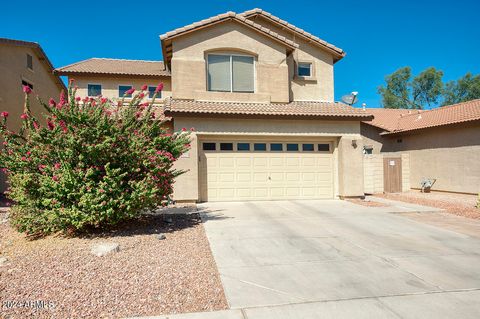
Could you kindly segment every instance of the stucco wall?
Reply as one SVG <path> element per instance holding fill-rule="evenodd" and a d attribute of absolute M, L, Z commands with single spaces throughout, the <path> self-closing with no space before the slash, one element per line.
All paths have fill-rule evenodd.
<path fill-rule="evenodd" d="M 405 172 L 403 176 L 409 175 L 408 185 L 413 188 L 419 188 L 422 177 L 437 178 L 436 183 L 432 189 L 444 191 L 472 193 L 478 193 L 480 189 L 480 122 L 466 123 L 419 130 L 414 133 L 383 137 L 378 135 L 382 130 L 373 128 L 368 125 L 362 124 L 361 130 L 363 139 L 365 144 L 373 145 L 375 154 L 381 152 L 401 156 L 408 156 L 410 173 Z M 408 181 L 404 181 L 405 186 Z"/>
<path fill-rule="evenodd" d="M 363 152 L 362 153 L 363 146 L 361 137 L 359 134 L 355 136 L 342 136 L 339 141 L 338 146 L 339 155 L 338 156 L 338 167 L 339 189 L 339 196 L 344 197 L 355 197 L 364 196 L 364 185 Z"/>
<path fill-rule="evenodd" d="M 31 110 L 37 116 L 44 110 L 33 96 L 38 95 L 46 102 L 51 97 L 57 99 L 61 91 L 59 85 L 55 83 L 56 78 L 46 66 L 38 58 L 35 53 L 31 48 L 16 46 L 4 45 L 0 45 L 0 112 L 5 111 L 9 111 L 8 128 L 18 132 L 21 125 L 21 121 L 20 116 L 23 112 L 24 102 L 24 94 L 22 90 L 22 79 L 33 85 L 34 91 L 31 100 Z M 0 173 L 0 191 L 4 192 L 6 188 L 4 173 Z M 26 62 L 27 60 L 27 53 L 33 57 L 33 71 L 27 68 Z"/>
<path fill-rule="evenodd" d="M 412 188 L 419 188 L 421 179 L 425 177 L 438 179 L 432 189 L 435 190 L 472 193 L 476 193 L 480 192 L 480 122 L 455 126 L 427 129 L 420 131 L 415 134 L 396 137 L 402 139 L 402 143 L 393 142 L 393 148 L 398 152 L 409 154 L 410 160 L 410 183 Z"/>
<path fill-rule="evenodd" d="M 327 51 L 295 35 L 287 29 L 278 27 L 261 16 L 257 16 L 254 21 L 287 38 L 299 44 L 299 48 L 296 49 L 291 58 L 287 60 L 289 67 L 289 78 L 291 82 L 291 100 L 300 101 L 326 101 L 330 102 L 334 101 L 334 77 L 333 56 Z M 312 62 L 314 71 L 313 80 L 302 80 L 295 77 L 295 62 Z"/>
<path fill-rule="evenodd" d="M 286 63 L 286 47 L 279 43 L 237 22 L 232 21 L 223 23 L 177 38 L 172 41 L 173 52 L 172 61 L 172 79 L 173 97 L 178 98 L 205 100 L 275 102 L 289 102 L 288 67 Z M 207 92 L 206 57 L 209 52 L 236 53 L 255 55 L 255 93 Z"/>
<path fill-rule="evenodd" d="M 176 117 L 174 123 L 174 131 L 180 131 L 184 128 L 195 128 L 196 133 L 192 135 L 192 147 L 190 153 L 176 161 L 175 168 L 189 171 L 178 177 L 174 187 L 174 199 L 180 201 L 197 201 L 199 197 L 198 191 L 199 187 L 198 174 L 198 148 L 197 141 L 198 137 L 217 135 L 221 137 L 227 135 L 235 136 L 246 135 L 266 138 L 272 136 L 278 137 L 282 136 L 291 138 L 296 137 L 324 137 L 334 141 L 334 154 L 335 196 L 363 196 L 363 165 L 360 145 L 355 149 L 351 146 L 351 139 L 361 140 L 359 122 L 307 120 L 302 121 L 288 120 L 237 119 L 233 118 L 224 119 L 212 118 L 188 118 Z M 347 184 L 340 191 L 338 181 L 341 177 Z M 337 164 L 340 151 L 344 159 L 340 169 Z M 337 146 L 338 138 L 350 141 Z M 360 173 L 355 172 L 360 168 Z"/>
<path fill-rule="evenodd" d="M 364 192 L 367 194 L 383 193 L 384 189 L 384 185 L 383 154 L 373 154 L 371 155 L 364 155 Z"/>
<path fill-rule="evenodd" d="M 78 86 L 77 95 L 84 97 L 88 95 L 88 84 L 102 84 L 102 96 L 109 98 L 119 98 L 119 93 L 118 89 L 119 85 L 131 85 L 138 90 L 144 85 L 155 86 L 162 82 L 164 84 L 164 88 L 162 92 L 162 100 L 172 95 L 171 90 L 171 81 L 169 77 L 149 78 L 135 78 L 107 76 L 107 77 L 86 75 L 77 75 L 70 77 L 75 79 L 75 84 Z"/>

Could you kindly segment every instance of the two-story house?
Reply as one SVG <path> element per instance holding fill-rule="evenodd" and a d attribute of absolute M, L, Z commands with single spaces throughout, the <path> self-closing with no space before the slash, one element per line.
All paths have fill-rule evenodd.
<path fill-rule="evenodd" d="M 164 62 L 100 59 L 91 59 L 58 69 L 56 73 L 75 77 L 80 94 L 119 97 L 130 87 L 138 88 L 144 84 L 154 86 L 160 81 L 165 83 L 163 112 L 171 119 L 171 126 L 176 131 L 193 128 L 191 150 L 177 161 L 176 168 L 188 171 L 177 179 L 173 198 L 178 201 L 222 201 L 288 199 L 329 199 L 339 197 L 363 196 L 363 150 L 360 129 L 361 121 L 373 118 L 367 112 L 334 101 L 334 64 L 345 56 L 344 51 L 260 9 L 239 13 L 229 12 L 168 32 L 160 36 Z"/>
<path fill-rule="evenodd" d="M 35 96 L 37 95 L 46 102 L 51 97 L 58 97 L 61 91 L 66 89 L 64 84 L 58 76 L 53 74 L 54 69 L 52 64 L 44 51 L 38 43 L 12 39 L 0 38 L 0 112 L 8 112 L 8 129 L 18 132 L 22 124 L 21 115 L 24 111 L 25 97 L 23 90 L 23 86 L 29 86 L 33 91 Z M 31 111 L 38 116 L 44 110 L 36 98 L 30 99 Z M 3 193 L 7 188 L 6 176 L 0 171 L 0 193 Z"/>

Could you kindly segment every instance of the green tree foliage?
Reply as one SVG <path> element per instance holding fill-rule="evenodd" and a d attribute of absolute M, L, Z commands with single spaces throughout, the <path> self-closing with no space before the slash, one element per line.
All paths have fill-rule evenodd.
<path fill-rule="evenodd" d="M 442 83 L 443 72 L 432 67 L 425 70 L 412 79 L 410 67 L 404 67 L 385 77 L 386 85 L 378 87 L 378 92 L 382 97 L 382 103 L 385 108 L 398 108 L 421 109 L 436 104 L 441 96 L 443 88 L 443 81 Z"/>
<path fill-rule="evenodd" d="M 153 208 L 164 203 L 172 192 L 173 179 L 183 172 L 172 168 L 173 162 L 189 148 L 189 134 L 185 131 L 172 134 L 165 130 L 163 121 L 156 117 L 153 102 L 143 102 L 148 87 L 145 86 L 126 103 L 125 99 L 114 101 L 100 97 L 82 99 L 76 96 L 76 90 L 70 87 L 68 97 L 62 93 L 58 102 L 52 99 L 47 103 L 40 101 L 46 111 L 46 125 L 42 125 L 31 113 L 29 107 L 30 88 L 24 87 L 26 101 L 21 130 L 15 133 L 7 128 L 7 112 L 1 113 L 0 134 L 4 141 L 4 146 L 0 153 L 0 164 L 9 177 L 10 188 L 7 194 L 14 202 L 11 216 L 12 224 L 20 231 L 36 237 L 60 231 L 74 233 L 93 227 L 98 228 L 114 225 L 124 220 L 137 217 L 141 210 Z M 158 85 L 157 92 L 161 91 L 162 85 Z M 132 88 L 127 94 L 134 93 Z"/>
<path fill-rule="evenodd" d="M 469 73 L 455 81 L 450 81 L 445 84 L 442 82 L 443 72 L 432 67 L 428 68 L 412 79 L 411 67 L 403 67 L 390 74 L 385 77 L 385 85 L 378 87 L 378 92 L 382 98 L 382 103 L 385 108 L 395 108 L 422 109 L 439 105 L 444 106 L 480 98 L 480 75 L 473 75 Z"/>
<path fill-rule="evenodd" d="M 449 105 L 453 104 L 467 101 L 480 98 L 480 75 L 475 76 L 468 72 L 466 75 L 455 81 L 450 81 L 446 83 L 443 95 L 444 99 L 442 105 Z"/>

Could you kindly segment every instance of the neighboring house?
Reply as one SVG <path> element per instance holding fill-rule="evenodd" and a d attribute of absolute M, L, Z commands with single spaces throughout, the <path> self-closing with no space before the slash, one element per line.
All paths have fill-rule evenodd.
<path fill-rule="evenodd" d="M 9 112 L 8 125 L 10 130 L 18 131 L 21 126 L 21 121 L 20 116 L 23 112 L 24 107 L 25 97 L 22 87 L 27 86 L 33 89 L 34 94 L 46 101 L 51 97 L 58 98 L 61 91 L 66 88 L 59 77 L 53 74 L 53 67 L 47 56 L 38 43 L 2 38 L 0 38 L 0 112 L 5 111 Z M 42 110 L 36 98 L 31 98 L 31 109 L 34 114 L 38 115 Z M 0 191 L 3 192 L 6 190 L 5 176 L 1 172 L 0 179 Z"/>
<path fill-rule="evenodd" d="M 188 171 L 176 179 L 174 199 L 181 202 L 289 199 L 326 199 L 340 197 L 360 197 L 364 195 L 363 182 L 363 150 L 360 123 L 373 117 L 367 112 L 334 101 L 334 64 L 345 56 L 344 51 L 260 9 L 256 9 L 239 14 L 229 12 L 176 29 L 160 36 L 164 62 L 92 59 L 58 69 L 57 73 L 75 78 L 80 92 L 87 96 L 101 94 L 108 97 L 118 97 L 123 93 L 119 85 L 132 85 L 138 89 L 144 83 L 153 85 L 161 81 L 165 83 L 164 115 L 171 117 L 174 131 L 193 128 L 191 150 L 177 161 L 176 168 Z"/>
<path fill-rule="evenodd" d="M 389 156 L 407 154 L 409 159 L 409 176 L 411 188 L 420 188 L 420 183 L 423 178 L 431 178 L 436 179 L 433 190 L 469 193 L 480 193 L 480 99 L 425 111 L 412 110 L 368 109 L 374 116 L 374 120 L 362 122 L 361 133 L 363 137 L 365 153 L 370 154 L 385 154 Z"/>

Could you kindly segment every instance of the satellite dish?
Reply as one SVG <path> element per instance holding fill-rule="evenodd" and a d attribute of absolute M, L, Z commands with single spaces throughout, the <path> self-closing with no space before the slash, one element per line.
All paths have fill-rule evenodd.
<path fill-rule="evenodd" d="M 357 96 L 358 96 L 358 92 L 351 92 L 353 93 L 342 96 L 341 100 L 345 103 L 349 105 L 352 105 L 356 103 L 358 99 Z"/>

